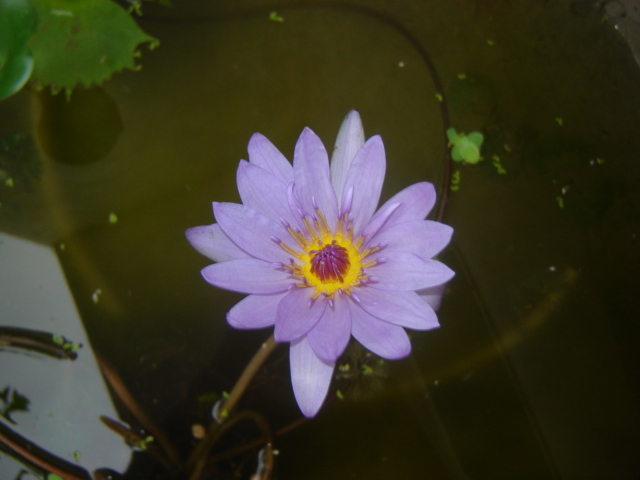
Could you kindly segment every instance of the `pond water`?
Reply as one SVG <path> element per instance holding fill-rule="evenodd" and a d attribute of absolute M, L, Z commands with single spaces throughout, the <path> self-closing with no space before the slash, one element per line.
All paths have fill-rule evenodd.
<path fill-rule="evenodd" d="M 14 185 L 0 187 L 0 231 L 54 248 L 92 348 L 118 375 L 145 412 L 168 434 L 182 458 L 195 448 L 191 425 L 210 423 L 211 407 L 222 391 L 228 391 L 270 331 L 235 331 L 226 324 L 225 313 L 242 297 L 210 287 L 198 272 L 211 262 L 194 251 L 184 238 L 185 228 L 212 223 L 211 200 L 239 202 L 234 174 L 252 133 L 261 132 L 289 158 L 302 127 L 312 127 L 330 150 L 341 122 L 349 109 L 359 109 L 367 136 L 382 135 L 388 161 L 383 200 L 416 181 L 433 181 L 441 195 L 446 173 L 446 128 L 484 132 L 483 161 L 476 165 L 454 164 L 460 187 L 450 194 L 443 221 L 455 228 L 453 242 L 439 258 L 457 272 L 442 301 L 439 330 L 411 333 L 413 352 L 407 359 L 379 364 L 354 347 L 343 360 L 354 366 L 374 361 L 373 375 L 336 381 L 349 386 L 341 402 L 333 394 L 316 419 L 301 424 L 288 377 L 287 346 L 277 348 L 239 405 L 264 413 L 274 432 L 293 426 L 275 437 L 276 478 L 346 478 L 627 479 L 640 475 L 639 330 L 640 154 L 640 70 L 615 21 L 621 10 L 607 9 L 609 2 L 455 0 L 446 2 L 384 1 L 269 2 L 246 0 L 145 6 L 139 25 L 162 43 L 154 52 L 143 48 L 140 72 L 121 72 L 101 87 L 73 92 L 71 100 L 26 90 L 0 103 L 0 167 L 14 178 Z M 256 467 L 259 446 L 217 463 L 208 478 L 249 478 Z M 125 478 L 183 478 L 144 453 L 136 453 Z M 259 438 L 260 430 L 241 425 L 215 446 L 218 453 Z M 2 307 L 0 326 L 35 328 L 13 311 Z M 12 281 L 5 254 L 0 244 L 0 276 Z M 141 427 L 116 399 L 122 421 Z M 31 413 L 17 411 L 12 417 L 18 424 Z M 3 373 L 0 390 L 16 381 Z M 269 20 L 274 10 L 284 21 Z"/>

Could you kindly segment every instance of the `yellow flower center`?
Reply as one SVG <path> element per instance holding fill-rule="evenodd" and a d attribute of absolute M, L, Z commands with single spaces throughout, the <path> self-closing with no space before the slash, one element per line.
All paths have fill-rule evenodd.
<path fill-rule="evenodd" d="M 291 255 L 290 264 L 282 266 L 295 278 L 299 280 L 298 287 L 310 287 L 316 289 L 311 298 L 316 298 L 323 294 L 331 299 L 338 289 L 348 294 L 352 293 L 352 288 L 369 281 L 365 269 L 377 264 L 375 260 L 365 261 L 365 258 L 378 249 L 378 246 L 361 249 L 364 239 L 361 235 L 354 242 L 352 226 L 348 219 L 348 212 L 338 221 L 338 226 L 334 234 L 328 226 L 326 220 L 320 210 L 315 210 L 315 217 L 312 222 L 307 216 L 303 220 L 306 232 L 288 225 L 284 225 L 303 252 L 301 252 L 280 241 L 278 245 Z"/>

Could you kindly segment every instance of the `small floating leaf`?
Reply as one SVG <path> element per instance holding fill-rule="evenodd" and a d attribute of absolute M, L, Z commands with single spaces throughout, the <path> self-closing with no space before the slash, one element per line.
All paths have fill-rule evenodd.
<path fill-rule="evenodd" d="M 500 158 L 496 155 L 493 155 L 492 158 L 493 161 L 492 164 L 496 169 L 499 175 L 504 175 L 507 173 L 503 166 L 502 166 Z"/>
<path fill-rule="evenodd" d="M 277 11 L 271 11 L 269 15 L 269 19 L 273 21 L 281 22 L 285 21 L 283 17 L 279 15 Z"/>
<path fill-rule="evenodd" d="M 452 159 L 456 161 L 464 161 L 468 163 L 474 164 L 481 160 L 480 150 L 484 137 L 480 132 L 473 132 L 468 135 L 461 133 L 457 133 L 454 128 L 449 128 L 446 133 L 449 141 L 452 148 L 451 153 Z"/>
<path fill-rule="evenodd" d="M 449 128 L 446 132 L 447 137 L 451 145 L 455 144 L 454 143 L 454 141 L 457 141 L 458 136 L 456 130 L 453 128 Z"/>
<path fill-rule="evenodd" d="M 467 139 L 477 147 L 480 148 L 483 142 L 484 138 L 483 134 L 479 132 L 473 132 L 468 135 L 467 134 Z"/>
<path fill-rule="evenodd" d="M 450 186 L 451 191 L 457 191 L 459 190 L 460 178 L 460 172 L 461 171 L 457 170 L 452 174 L 451 181 L 451 188 Z"/>

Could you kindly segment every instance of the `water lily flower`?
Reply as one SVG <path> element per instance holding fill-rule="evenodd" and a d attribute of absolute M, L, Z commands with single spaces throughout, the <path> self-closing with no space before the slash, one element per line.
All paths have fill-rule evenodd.
<path fill-rule="evenodd" d="M 344 120 L 337 138 L 331 162 L 319 137 L 309 128 L 304 129 L 295 146 L 293 165 L 261 134 L 255 133 L 248 144 L 249 161 L 241 161 L 237 171 L 237 182 L 242 204 L 213 202 L 216 224 L 187 229 L 187 238 L 198 251 L 216 262 L 202 270 L 203 279 L 218 288 L 249 294 L 228 312 L 227 320 L 234 328 L 251 329 L 275 326 L 274 336 L 277 342 L 290 342 L 290 367 L 294 393 L 302 413 L 309 418 L 315 416 L 326 397 L 336 362 L 352 336 L 370 351 L 386 359 L 398 359 L 408 356 L 412 347 L 405 329 L 426 330 L 439 326 L 435 312 L 445 285 L 455 274 L 447 266 L 433 259 L 450 241 L 453 228 L 425 218 L 434 205 L 436 196 L 433 184 L 422 182 L 409 186 L 394 196 L 377 210 L 386 168 L 385 152 L 381 137 L 375 136 L 366 141 L 358 111 L 351 111 Z"/>

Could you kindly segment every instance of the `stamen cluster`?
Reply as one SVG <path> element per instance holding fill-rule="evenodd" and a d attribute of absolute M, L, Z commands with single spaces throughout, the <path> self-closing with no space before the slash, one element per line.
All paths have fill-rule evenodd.
<path fill-rule="evenodd" d="M 380 263 L 375 259 L 365 261 L 366 257 L 380 249 L 379 245 L 369 246 L 363 249 L 364 237 L 360 235 L 354 242 L 353 227 L 347 210 L 338 221 L 335 235 L 328 225 L 325 217 L 318 207 L 314 205 L 315 212 L 312 217 L 301 211 L 301 221 L 306 231 L 291 226 L 285 219 L 280 220 L 300 248 L 301 252 L 277 238 L 272 238 L 281 248 L 291 255 L 288 264 L 281 267 L 290 272 L 292 276 L 301 281 L 295 285 L 301 287 L 316 287 L 312 296 L 314 300 L 322 295 L 332 299 L 337 290 L 351 295 L 353 287 L 366 284 L 373 279 L 366 274 L 365 269 Z"/>
<path fill-rule="evenodd" d="M 339 245 L 333 240 L 331 244 L 326 244 L 319 250 L 312 250 L 308 253 L 312 254 L 311 261 L 311 265 L 310 272 L 314 275 L 323 283 L 334 282 L 338 281 L 344 283 L 343 275 L 347 273 L 351 265 L 347 249 Z M 321 241 L 318 245 L 322 245 Z"/>

